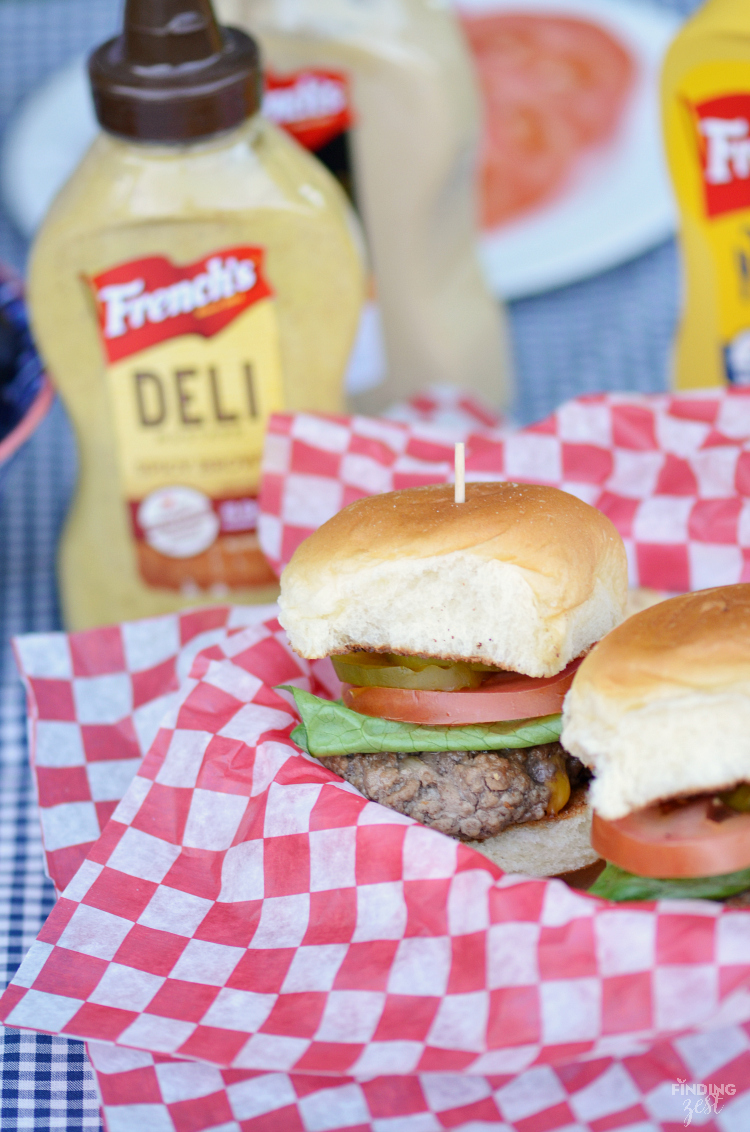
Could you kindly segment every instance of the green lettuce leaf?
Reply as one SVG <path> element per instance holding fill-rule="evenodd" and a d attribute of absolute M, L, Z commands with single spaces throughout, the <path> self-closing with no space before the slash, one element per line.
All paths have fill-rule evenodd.
<path fill-rule="evenodd" d="M 678 899 L 700 898 L 714 900 L 721 900 L 750 888 L 750 868 L 728 874 L 697 878 L 659 879 L 638 877 L 609 862 L 592 887 L 588 890 L 589 894 L 613 901 L 647 901 L 667 898 Z"/>
<path fill-rule="evenodd" d="M 328 701 L 292 686 L 282 686 L 293 695 L 303 722 L 290 735 L 295 743 L 314 756 L 330 756 L 363 753 L 393 752 L 397 753 L 482 750 L 523 748 L 557 741 L 561 731 L 561 715 L 557 714 L 534 719 L 464 726 L 427 726 L 392 721 L 360 714 L 337 702 Z"/>

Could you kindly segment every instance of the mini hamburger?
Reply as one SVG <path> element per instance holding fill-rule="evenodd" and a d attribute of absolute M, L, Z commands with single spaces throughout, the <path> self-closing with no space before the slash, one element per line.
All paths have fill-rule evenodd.
<path fill-rule="evenodd" d="M 592 650 L 579 667 L 564 705 L 562 744 L 595 773 L 590 793 L 593 808 L 592 845 L 609 864 L 590 891 L 614 900 L 649 899 L 665 896 L 727 898 L 750 889 L 750 585 L 742 584 L 691 593 L 665 601 L 631 617 Z"/>
<path fill-rule="evenodd" d="M 465 503 L 455 503 L 453 486 L 428 486 L 361 499 L 343 510 L 300 545 L 281 578 L 280 619 L 296 652 L 307 659 L 330 657 L 343 684 L 342 700 L 336 704 L 292 688 L 303 722 L 293 736 L 300 745 L 369 798 L 475 846 L 507 870 L 546 875 L 575 870 L 596 861 L 589 842 L 589 814 L 585 799 L 586 770 L 559 743 L 562 703 L 581 656 L 622 618 L 627 589 L 625 547 L 607 517 L 573 496 L 550 487 L 504 483 L 467 484 Z"/>

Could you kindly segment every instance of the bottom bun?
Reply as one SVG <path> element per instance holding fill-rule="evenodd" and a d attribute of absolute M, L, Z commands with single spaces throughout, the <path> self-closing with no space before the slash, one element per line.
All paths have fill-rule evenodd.
<path fill-rule="evenodd" d="M 600 857 L 591 846 L 590 834 L 592 817 L 587 797 L 588 790 L 586 786 L 577 788 L 565 809 L 555 817 L 511 826 L 496 836 L 480 841 L 464 842 L 486 856 L 506 872 L 541 877 L 572 872 L 595 863 Z"/>

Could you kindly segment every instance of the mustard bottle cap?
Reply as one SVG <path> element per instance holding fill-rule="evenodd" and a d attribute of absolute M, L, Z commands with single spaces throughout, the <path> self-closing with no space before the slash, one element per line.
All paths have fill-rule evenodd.
<path fill-rule="evenodd" d="M 168 143 L 203 138 L 235 127 L 259 109 L 261 98 L 261 73 L 258 47 L 253 39 L 236 28 L 219 27 L 210 0 L 126 0 L 123 33 L 94 50 L 88 62 L 96 115 L 105 131 L 127 138 Z"/>

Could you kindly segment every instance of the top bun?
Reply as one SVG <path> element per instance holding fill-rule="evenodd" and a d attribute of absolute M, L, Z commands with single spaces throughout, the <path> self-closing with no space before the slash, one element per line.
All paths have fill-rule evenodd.
<path fill-rule="evenodd" d="M 750 585 L 740 584 L 678 596 L 634 615 L 602 641 L 581 664 L 564 704 L 562 742 L 566 748 L 596 772 L 590 793 L 593 806 L 605 818 L 614 820 L 661 799 L 724 788 L 750 778 Z"/>
<path fill-rule="evenodd" d="M 428 486 L 361 499 L 342 510 L 300 545 L 281 578 L 280 619 L 296 652 L 311 659 L 360 649 L 481 662 L 534 676 L 554 675 L 622 620 L 628 572 L 623 542 L 612 523 L 601 513 L 577 498 L 552 487 L 507 483 L 468 483 L 465 503 L 455 504 L 453 485 Z"/>

